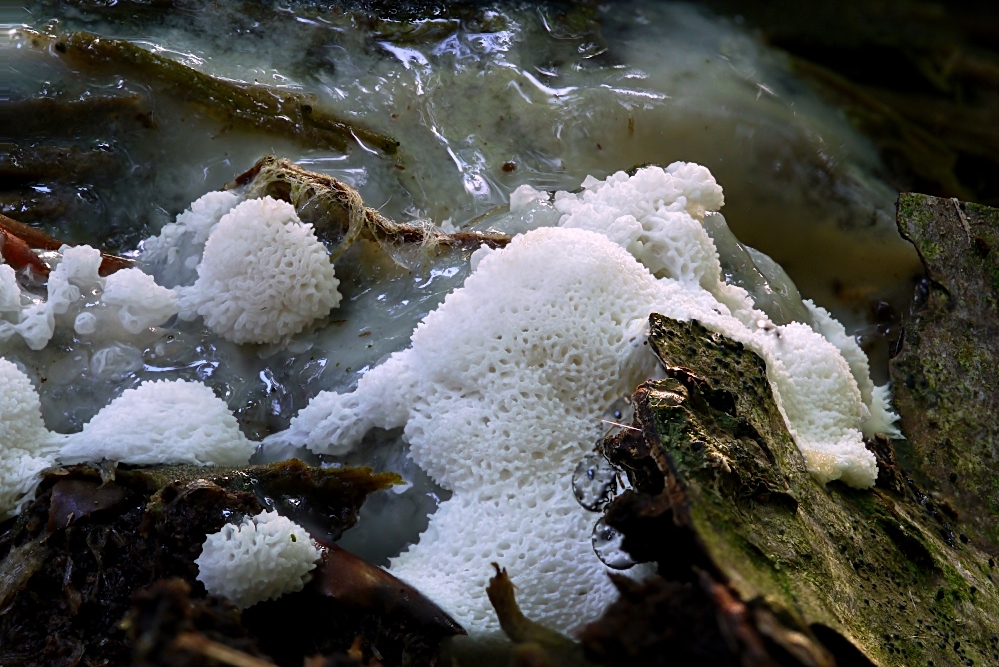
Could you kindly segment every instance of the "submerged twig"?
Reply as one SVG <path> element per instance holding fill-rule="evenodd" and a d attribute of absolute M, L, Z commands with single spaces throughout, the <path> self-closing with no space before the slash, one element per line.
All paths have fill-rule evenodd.
<path fill-rule="evenodd" d="M 20 143 L 0 143 L 0 181 L 5 189 L 41 182 L 77 182 L 87 178 L 94 180 L 109 181 L 115 179 L 124 169 L 124 161 L 114 148 L 103 142 L 95 142 L 88 147 L 41 145 L 25 145 Z"/>
<path fill-rule="evenodd" d="M 119 72 L 126 70 L 142 82 L 163 85 L 169 92 L 197 107 L 209 116 L 236 126 L 248 127 L 286 136 L 309 145 L 345 151 L 349 143 L 356 141 L 373 147 L 387 154 L 395 154 L 399 145 L 395 139 L 334 115 L 318 107 L 315 96 L 257 85 L 238 83 L 211 76 L 123 40 L 105 38 L 85 32 L 76 32 L 57 37 L 21 31 L 30 37 L 34 46 L 50 46 L 52 51 L 76 67 Z"/>
<path fill-rule="evenodd" d="M 0 245 L 4 260 L 17 269 L 28 266 L 46 277 L 50 269 L 31 249 L 57 251 L 65 245 L 69 245 L 35 228 L 0 214 L 0 236 L 3 240 Z M 100 276 L 107 276 L 119 270 L 134 266 L 134 262 L 128 259 L 102 252 L 102 260 L 99 270 Z"/>
<path fill-rule="evenodd" d="M 85 94 L 76 98 L 60 95 L 5 101 L 0 107 L 0 123 L 5 129 L 6 136 L 35 138 L 39 135 L 49 136 L 74 137 L 80 133 L 116 124 L 145 129 L 155 128 L 151 109 L 141 94 Z M 48 42 L 32 40 L 37 46 Z"/>

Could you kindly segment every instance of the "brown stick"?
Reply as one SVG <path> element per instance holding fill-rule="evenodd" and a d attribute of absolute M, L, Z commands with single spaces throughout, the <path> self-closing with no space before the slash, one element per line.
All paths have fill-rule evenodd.
<path fill-rule="evenodd" d="M 274 667 L 274 663 L 255 657 L 233 648 L 212 640 L 197 632 L 184 632 L 177 636 L 173 643 L 174 648 L 189 651 L 217 661 L 223 664 L 233 667 Z"/>
<path fill-rule="evenodd" d="M 3 233 L 7 241 L 4 245 L 3 255 L 5 260 L 18 269 L 30 264 L 34 269 L 47 276 L 50 270 L 29 248 L 48 250 L 59 250 L 65 243 L 40 230 L 0 214 L 0 233 Z M 134 262 L 128 259 L 102 252 L 102 261 L 98 273 L 105 277 L 119 270 L 134 266 Z M 8 252 L 12 253 L 13 260 L 8 258 Z"/>
<path fill-rule="evenodd" d="M 29 267 L 43 276 L 49 276 L 50 268 L 34 253 L 24 241 L 0 226 L 0 254 L 5 262 L 16 270 L 20 270 Z"/>

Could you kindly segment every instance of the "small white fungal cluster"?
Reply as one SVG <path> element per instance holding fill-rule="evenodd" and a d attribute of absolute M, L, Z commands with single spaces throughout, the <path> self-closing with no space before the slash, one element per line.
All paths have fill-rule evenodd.
<path fill-rule="evenodd" d="M 38 395 L 29 378 L 10 361 L 0 358 L 0 521 L 19 513 L 21 506 L 32 498 L 40 479 L 40 472 L 54 464 L 59 445 L 59 438 L 46 429 L 42 420 Z"/>
<path fill-rule="evenodd" d="M 14 269 L 0 263 L 0 343 L 19 333 L 31 350 L 42 350 L 48 343 L 63 320 L 86 342 L 105 344 L 92 354 L 89 367 L 96 378 L 110 377 L 142 366 L 140 350 L 120 342 L 164 323 L 184 305 L 188 318 L 200 313 L 216 332 L 236 342 L 281 343 L 317 318 L 325 316 L 340 300 L 332 263 L 309 225 L 302 225 L 291 205 L 268 198 L 243 202 L 237 194 L 215 191 L 202 197 L 158 236 L 143 243 L 146 265 L 170 279 L 198 276 L 193 286 L 168 289 L 137 267 L 120 270 L 105 278 L 100 276 L 101 252 L 88 246 L 62 246 L 58 263 L 49 275 L 46 300 L 37 299 L 19 287 Z M 179 380 L 146 382 L 125 392 L 100 411 L 80 432 L 65 436 L 47 431 L 41 421 L 38 394 L 25 375 L 9 364 L 2 369 L 0 380 L 9 385 L 0 414 L 0 435 L 11 432 L 0 444 L 0 514 L 13 513 L 34 493 L 40 471 L 55 462 L 68 463 L 109 459 L 132 464 L 180 463 L 237 466 L 247 464 L 257 444 L 246 439 L 225 403 L 204 384 Z M 34 413 L 30 428 L 20 423 Z"/>
<path fill-rule="evenodd" d="M 67 463 L 108 459 L 130 464 L 149 465 L 168 463 L 184 463 L 202 466 L 246 466 L 257 444 L 247 439 L 239 429 L 237 421 L 224 402 L 208 387 L 198 382 L 160 380 L 145 383 L 125 391 L 90 420 L 79 433 L 68 435 L 60 453 L 60 461 Z"/>
<path fill-rule="evenodd" d="M 803 323 L 774 326 L 743 289 L 724 283 L 714 244 L 701 225 L 704 214 L 722 205 L 722 190 L 703 166 L 680 163 L 585 182 L 581 194 L 558 193 L 555 198 L 560 228 L 541 228 L 518 236 L 503 250 L 480 249 L 472 257 L 473 273 L 414 332 L 410 348 L 394 354 L 362 377 L 354 393 L 321 393 L 271 442 L 304 445 L 319 453 L 346 453 L 371 427 L 403 427 L 414 460 L 454 496 L 440 506 L 419 542 L 393 561 L 391 571 L 428 594 L 475 635 L 498 633 L 496 618 L 481 593 L 494 561 L 508 568 L 520 591 L 517 599 L 528 617 L 567 633 L 596 617 L 616 595 L 589 542 L 593 518 L 574 501 L 569 484 L 572 468 L 602 432 L 601 415 L 608 406 L 650 375 L 656 362 L 643 341 L 648 314 L 656 311 L 680 320 L 695 320 L 748 346 L 766 360 L 774 396 L 811 472 L 822 482 L 837 479 L 861 488 L 872 485 L 878 473 L 873 457 L 862 444 L 861 428 L 877 406 L 877 393 L 862 391 L 851 370 L 870 385 L 864 353 L 815 307 L 819 327 L 833 342 Z M 523 187 L 513 195 L 519 207 L 544 208 L 547 197 Z"/>
<path fill-rule="evenodd" d="M 199 314 L 213 331 L 237 343 L 277 344 L 285 342 L 315 320 L 325 316 L 340 303 L 339 284 L 325 247 L 316 237 L 311 225 L 301 223 L 292 205 L 267 197 L 245 201 L 226 213 L 210 230 L 197 271 L 198 278 L 192 286 L 178 288 L 182 318 L 193 319 Z"/>
<path fill-rule="evenodd" d="M 156 284 L 152 277 L 135 268 L 121 270 L 106 278 L 100 277 L 101 253 L 91 246 L 62 246 L 60 263 L 49 274 L 46 300 L 38 300 L 21 309 L 21 293 L 12 269 L 5 265 L 0 268 L 0 313 L 16 317 L 16 322 L 0 319 L 0 343 L 9 339 L 16 333 L 20 335 L 31 350 L 42 350 L 53 337 L 58 320 L 62 318 L 69 320 L 78 335 L 89 336 L 101 331 L 111 338 L 138 334 L 144 330 L 163 323 L 178 312 L 177 299 L 173 292 Z"/>
<path fill-rule="evenodd" d="M 39 396 L 27 375 L 6 359 L 0 358 L 0 520 L 19 513 L 22 505 L 33 497 L 42 470 L 54 465 L 106 459 L 133 464 L 184 463 L 198 465 L 242 466 L 247 464 L 257 445 L 242 434 L 236 420 L 224 402 L 202 383 L 181 380 L 148 382 L 126 391 L 99 412 L 79 433 L 64 435 L 47 431 L 41 416 Z"/>
<path fill-rule="evenodd" d="M 211 191 L 195 201 L 171 223 L 165 224 L 157 236 L 146 239 L 141 244 L 141 261 L 156 278 L 158 283 L 167 287 L 192 284 L 197 278 L 197 267 L 201 260 L 205 244 L 213 228 L 225 215 L 242 201 L 241 197 L 230 191 Z"/>
<path fill-rule="evenodd" d="M 309 572 L 315 568 L 321 554 L 305 529 L 274 511 L 266 511 L 252 517 L 244 517 L 240 524 L 228 523 L 218 532 L 207 536 L 201 556 L 195 561 L 199 568 L 198 580 L 202 582 L 209 593 L 224 596 L 243 609 L 265 600 L 277 598 L 287 593 L 300 591 L 308 580 Z"/>

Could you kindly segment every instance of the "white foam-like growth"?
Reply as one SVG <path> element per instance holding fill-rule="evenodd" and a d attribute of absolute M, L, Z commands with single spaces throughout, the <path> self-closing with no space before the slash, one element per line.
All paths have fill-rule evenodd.
<path fill-rule="evenodd" d="M 0 313 L 14 313 L 18 317 L 16 323 L 0 319 L 0 342 L 18 333 L 31 350 L 41 350 L 49 343 L 61 321 L 80 335 L 92 335 L 102 331 L 112 336 L 135 335 L 150 327 L 162 324 L 178 311 L 176 293 L 156 284 L 153 277 L 136 268 L 122 269 L 105 278 L 99 275 L 102 258 L 100 251 L 89 246 L 64 246 L 60 248 L 60 260 L 48 277 L 46 300 L 33 302 L 25 308 L 20 308 L 21 294 L 15 275 L 8 266 L 0 266 Z"/>
<path fill-rule="evenodd" d="M 595 557 L 590 538 L 597 515 L 581 509 L 572 492 L 568 475 L 543 475 L 534 480 L 518 480 L 510 494 L 484 502 L 472 495 L 457 494 L 439 507 L 419 543 L 391 561 L 390 571 L 396 576 L 415 585 L 460 622 L 473 637 L 497 632 L 497 620 L 487 600 L 482 599 L 490 577 L 495 574 L 492 561 L 506 567 L 517 589 L 517 602 L 527 616 L 550 627 L 569 632 L 600 616 L 608 604 L 618 597 L 606 567 Z"/>
<path fill-rule="evenodd" d="M 55 332 L 57 315 L 63 315 L 85 298 L 85 292 L 101 288 L 103 281 L 97 273 L 102 259 L 99 251 L 89 246 L 77 246 L 73 247 L 64 245 L 60 250 L 62 257 L 55 269 L 50 272 L 47 287 L 47 301 L 32 304 L 20 312 L 18 324 L 12 328 L 22 337 L 29 348 L 33 350 L 41 350 L 48 344 Z"/>
<path fill-rule="evenodd" d="M 559 192 L 555 196 L 555 209 L 562 214 L 558 225 L 568 228 L 588 229 L 604 235 L 627 250 L 658 278 L 670 278 L 689 285 L 698 285 L 711 293 L 734 312 L 750 314 L 752 303 L 744 289 L 724 283 L 716 247 L 702 225 L 706 212 L 718 210 L 724 203 L 722 190 L 708 169 L 696 164 L 676 162 L 666 168 L 648 167 L 639 170 L 632 176 L 620 171 L 601 181 L 590 176 L 585 179 L 580 193 Z"/>
<path fill-rule="evenodd" d="M 8 360 L 0 358 L 0 521 L 20 512 L 21 506 L 32 498 L 40 478 L 38 473 L 53 464 L 60 438 L 52 434 L 45 428 L 41 415 L 39 397 L 29 378 Z"/>
<path fill-rule="evenodd" d="M 572 465 L 602 434 L 601 411 L 651 372 L 656 361 L 644 345 L 643 332 L 649 312 L 671 298 L 696 311 L 715 302 L 706 292 L 686 294 L 676 283 L 661 283 L 623 249 L 592 232 L 548 228 L 516 237 L 505 250 L 479 253 L 476 271 L 416 328 L 412 348 L 395 354 L 361 378 L 357 391 L 349 394 L 322 393 L 296 417 L 284 440 L 308 443 L 315 451 L 343 451 L 372 427 L 404 427 L 412 458 L 455 495 L 435 514 L 419 543 L 393 563 L 392 571 L 429 594 L 471 632 L 488 634 L 499 627 L 482 592 L 494 561 L 508 567 L 519 589 L 518 602 L 528 617 L 567 631 L 595 618 L 615 595 L 601 563 L 588 543 L 594 517 L 576 503 L 568 483 Z M 575 591 L 572 611 L 553 603 L 558 588 Z"/>
<path fill-rule="evenodd" d="M 749 345 L 767 361 L 767 373 L 773 387 L 776 401 L 812 475 L 822 483 L 838 479 L 856 488 L 866 488 L 874 484 L 877 477 L 877 466 L 873 455 L 865 446 L 859 429 L 869 414 L 848 364 L 835 346 L 805 324 L 792 322 L 775 330 L 774 335 L 757 335 Z"/>
<path fill-rule="evenodd" d="M 699 227 L 699 215 L 721 204 L 721 191 L 704 168 L 679 163 L 666 170 L 648 167 L 629 177 L 621 172 L 602 182 L 588 179 L 582 194 L 557 193 L 555 206 L 564 211 L 559 228 L 543 228 L 518 236 L 503 250 L 478 249 L 472 257 L 473 273 L 414 332 L 411 346 L 365 374 L 351 394 L 320 393 L 273 442 L 305 445 L 317 453 L 341 453 L 353 447 L 371 427 L 403 427 L 414 460 L 455 496 L 441 505 L 419 543 L 393 561 L 393 572 L 426 591 L 473 634 L 498 632 L 497 622 L 481 592 L 494 561 L 508 568 L 520 591 L 518 602 L 529 617 L 563 631 L 571 631 L 597 616 L 615 596 L 589 543 L 593 517 L 576 504 L 568 487 L 572 468 L 602 432 L 601 416 L 609 405 L 649 376 L 656 361 L 643 342 L 648 315 L 655 311 L 680 320 L 694 320 L 747 346 L 765 359 L 776 402 L 810 470 L 822 483 L 836 478 L 859 488 L 872 485 L 878 472 L 872 454 L 864 447 L 860 427 L 868 412 L 850 365 L 835 344 L 802 323 L 774 326 L 743 291 L 724 284 L 712 240 Z M 572 590 L 575 602 L 570 615 L 555 599 Z M 532 207 L 540 200 L 525 192 L 523 206 Z"/>
<path fill-rule="evenodd" d="M 143 240 L 141 262 L 151 269 L 160 284 L 170 287 L 189 284 L 196 279 L 196 269 L 211 231 L 224 215 L 242 201 L 241 197 L 229 191 L 213 191 L 204 195 L 192 203 L 189 208 L 177 216 L 176 221 L 165 225 L 158 236 Z"/>
<path fill-rule="evenodd" d="M 16 273 L 13 268 L 5 264 L 0 264 L 0 313 L 16 312 L 20 310 L 20 290 L 17 283 L 16 277 Z"/>
<path fill-rule="evenodd" d="M 315 568 L 321 554 L 305 529 L 275 512 L 265 512 L 252 517 L 244 517 L 240 524 L 228 523 L 218 532 L 207 536 L 201 555 L 195 561 L 199 568 L 198 580 L 202 582 L 209 593 L 226 597 L 239 607 L 244 609 L 264 600 L 273 599 L 302 589 L 311 570 Z"/>
<path fill-rule="evenodd" d="M 891 394 L 888 386 L 876 387 L 870 377 L 869 360 L 854 337 L 847 334 L 842 324 L 838 321 L 825 309 L 816 305 L 810 299 L 803 302 L 812 316 L 813 328 L 830 342 L 837 347 L 850 367 L 851 372 L 858 385 L 867 414 L 862 423 L 862 429 L 865 435 L 885 434 L 893 438 L 901 438 L 902 435 L 896 424 L 898 417 L 891 408 Z"/>
<path fill-rule="evenodd" d="M 101 299 L 106 304 L 116 308 L 119 320 L 123 328 L 130 333 L 137 334 L 143 330 L 163 323 L 178 312 L 177 296 L 174 291 L 157 285 L 153 277 L 136 268 L 128 268 L 116 272 L 107 278 Z"/>
<path fill-rule="evenodd" d="M 109 459 L 131 464 L 188 463 L 198 465 L 238 466 L 247 464 L 256 444 L 245 437 L 239 429 L 237 421 L 223 401 L 216 396 L 209 387 L 197 382 L 160 380 L 146 383 L 125 391 L 89 421 L 79 433 L 69 435 L 59 457 L 63 463 Z"/>
<path fill-rule="evenodd" d="M 317 319 L 326 316 L 339 302 L 338 282 L 324 245 L 317 239 L 311 225 L 301 223 L 291 204 L 267 197 L 243 202 L 227 213 L 213 229 L 206 243 L 201 263 L 197 266 L 198 278 L 192 287 L 179 288 L 182 317 L 191 318 L 200 315 L 215 332 L 237 343 L 282 343 Z"/>

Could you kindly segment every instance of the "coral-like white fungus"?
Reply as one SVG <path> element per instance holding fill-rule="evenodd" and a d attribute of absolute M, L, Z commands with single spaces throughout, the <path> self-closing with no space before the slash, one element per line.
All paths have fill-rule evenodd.
<path fill-rule="evenodd" d="M 305 529 L 277 513 L 265 511 L 253 517 L 244 517 L 240 524 L 228 523 L 218 532 L 207 536 L 201 556 L 195 561 L 199 568 L 198 580 L 202 582 L 209 593 L 226 597 L 239 607 L 244 609 L 264 600 L 275 599 L 282 595 L 302 589 L 310 571 L 316 567 L 320 552 Z"/>
<path fill-rule="evenodd" d="M 32 497 L 40 479 L 39 472 L 54 464 L 55 453 L 58 449 L 59 437 L 52 434 L 45 428 L 41 415 L 39 397 L 29 378 L 8 360 L 0 358 L 0 520 L 19 513 L 21 506 Z"/>
<path fill-rule="evenodd" d="M 158 286 L 152 278 L 138 269 L 123 269 L 104 279 L 98 273 L 102 258 L 100 251 L 86 245 L 61 247 L 61 261 L 49 275 L 46 300 L 32 304 L 19 312 L 17 324 L 0 321 L 0 341 L 5 341 L 15 333 L 19 333 L 31 350 L 42 350 L 54 335 L 58 317 L 69 314 L 75 331 L 83 336 L 99 331 L 102 316 L 114 320 L 112 329 L 119 327 L 129 334 L 137 334 L 146 328 L 161 324 L 178 312 L 176 296 L 171 290 Z M 0 267 L 0 312 L 17 312 L 20 301 L 20 291 L 8 267 Z M 98 307 L 96 312 L 78 312 L 88 306 Z"/>
<path fill-rule="evenodd" d="M 141 261 L 155 276 L 159 284 L 169 287 L 193 283 L 197 276 L 196 269 L 211 231 L 224 215 L 242 201 L 241 197 L 229 191 L 213 191 L 204 195 L 191 204 L 187 210 L 177 216 L 176 221 L 165 225 L 158 236 L 144 240 L 142 246 Z"/>
<path fill-rule="evenodd" d="M 246 465 L 257 445 L 243 435 L 234 416 L 209 387 L 197 382 L 163 380 L 144 383 L 124 392 L 96 415 L 79 433 L 69 435 L 60 454 L 61 462 L 98 461 L 105 458 L 132 464 L 187 463 L 198 465 L 216 465 L 235 466 Z"/>
<path fill-rule="evenodd" d="M 191 319 L 198 315 L 217 333 L 237 343 L 282 343 L 315 320 L 325 316 L 339 304 L 338 282 L 324 245 L 317 239 L 311 225 L 301 223 L 291 204 L 266 197 L 243 202 L 224 215 L 208 236 L 201 262 L 197 268 L 198 277 L 193 286 L 179 288 L 182 316 Z"/>
<path fill-rule="evenodd" d="M 722 205 L 722 191 L 705 168 L 679 162 L 664 170 L 656 167 L 585 182 L 581 194 L 557 193 L 555 202 L 563 228 L 528 231 L 502 250 L 479 249 L 472 258 L 473 274 L 413 332 L 412 345 L 365 374 L 351 394 L 321 393 L 272 441 L 304 445 L 317 452 L 345 452 L 372 427 L 404 427 L 414 460 L 454 494 L 433 517 L 419 543 L 393 561 L 393 572 L 428 592 L 474 634 L 494 633 L 499 627 L 481 592 L 489 576 L 491 560 L 508 567 L 520 590 L 519 601 L 528 617 L 569 632 L 597 616 L 615 596 L 589 542 L 592 517 L 576 504 L 569 489 L 572 466 L 600 434 L 602 411 L 651 373 L 654 362 L 642 339 L 647 317 L 653 310 L 681 320 L 693 319 L 750 347 L 765 359 L 777 403 L 810 471 L 823 483 L 836 478 L 856 487 L 869 487 L 878 475 L 874 459 L 864 446 L 860 429 L 877 395 L 864 396 L 839 348 L 804 323 L 775 326 L 742 289 L 723 282 L 715 247 L 699 223 L 705 213 Z M 542 199 L 524 191 L 516 198 L 520 206 L 539 206 Z M 837 340 L 863 376 L 858 349 Z M 553 602 L 568 591 L 575 596 L 571 610 Z M 819 328 L 834 330 L 824 319 Z"/>
<path fill-rule="evenodd" d="M 123 328 L 131 334 L 137 334 L 150 327 L 161 324 L 177 313 L 178 309 L 176 294 L 171 290 L 156 284 L 153 277 L 136 268 L 118 270 L 106 279 L 102 296 L 102 302 L 117 309 L 119 321 Z"/>

